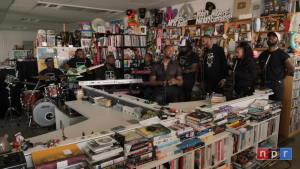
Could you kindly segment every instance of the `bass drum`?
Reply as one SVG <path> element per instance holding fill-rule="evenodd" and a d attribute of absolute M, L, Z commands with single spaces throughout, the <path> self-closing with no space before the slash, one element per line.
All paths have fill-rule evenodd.
<path fill-rule="evenodd" d="M 33 107 L 33 119 L 35 123 L 41 126 L 45 126 L 44 127 L 53 125 L 55 122 L 55 108 L 57 107 L 55 102 L 49 98 L 43 98 L 45 99 L 41 99 L 36 102 Z"/>

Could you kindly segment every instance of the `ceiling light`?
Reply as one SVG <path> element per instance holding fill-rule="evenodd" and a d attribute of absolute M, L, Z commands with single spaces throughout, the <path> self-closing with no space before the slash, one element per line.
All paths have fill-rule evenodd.
<path fill-rule="evenodd" d="M 11 28 L 18 29 L 26 29 L 26 27 L 13 27 Z"/>
<path fill-rule="evenodd" d="M 24 21 L 37 22 L 40 20 L 38 19 L 31 19 L 23 18 L 20 20 Z"/>
<path fill-rule="evenodd" d="M 55 3 L 42 1 L 38 1 L 38 3 L 37 7 L 38 6 L 42 6 L 42 5 L 38 5 L 40 4 L 46 4 L 45 7 L 55 6 L 56 5 L 55 9 L 56 8 L 60 7 L 59 8 L 63 6 L 71 7 L 80 8 L 90 9 L 99 10 L 108 10 L 118 12 L 124 12 L 126 11 L 116 10 L 111 9 L 97 8 L 83 6 L 71 5 L 65 4 Z"/>

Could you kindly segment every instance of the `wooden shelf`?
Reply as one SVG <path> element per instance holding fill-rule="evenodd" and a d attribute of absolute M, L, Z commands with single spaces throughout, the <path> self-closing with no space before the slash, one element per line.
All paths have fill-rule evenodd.
<path fill-rule="evenodd" d="M 296 113 L 298 114 L 295 114 L 292 116 L 289 117 L 291 118 L 295 116 L 300 114 L 300 113 Z M 294 108 L 296 107 L 291 107 Z"/>
<path fill-rule="evenodd" d="M 295 79 L 292 81 L 300 81 L 300 79 Z"/>
<path fill-rule="evenodd" d="M 290 108 L 295 108 L 300 106 L 300 105 L 297 105 Z"/>
<path fill-rule="evenodd" d="M 293 99 L 300 98 L 300 96 L 292 98 Z"/>
<path fill-rule="evenodd" d="M 176 40 L 177 41 L 181 39 L 166 39 L 172 41 L 172 40 Z"/>
<path fill-rule="evenodd" d="M 300 70 L 300 67 L 295 67 L 296 70 Z"/>
<path fill-rule="evenodd" d="M 241 34 L 246 34 L 250 32 L 236 32 L 236 33 Z M 228 35 L 235 35 L 235 33 L 230 33 L 225 34 Z M 251 31 L 250 33 L 252 33 Z"/>
<path fill-rule="evenodd" d="M 223 23 L 223 24 L 227 21 L 220 21 L 222 22 L 218 22 L 208 23 L 204 23 L 198 25 L 203 25 L 216 24 Z"/>
<path fill-rule="evenodd" d="M 258 34 L 259 33 L 263 33 L 276 32 L 285 32 L 285 30 L 270 30 L 266 31 L 262 31 L 256 32 L 255 31 L 253 32 Z"/>
<path fill-rule="evenodd" d="M 244 19 L 240 19 L 231 21 L 229 23 L 239 22 L 246 21 L 252 21 L 253 18 L 248 18 Z"/>
<path fill-rule="evenodd" d="M 291 137 L 299 132 L 300 132 L 300 127 L 298 130 L 294 131 L 294 132 L 289 134 L 289 137 Z"/>
<path fill-rule="evenodd" d="M 269 49 L 267 48 L 253 48 L 253 50 L 262 51 Z M 279 49 L 285 50 L 285 47 L 280 47 Z"/>
<path fill-rule="evenodd" d="M 224 35 L 213 35 L 210 37 L 222 37 Z"/>
<path fill-rule="evenodd" d="M 243 40 L 239 41 L 234 41 L 237 42 L 252 42 L 247 40 L 246 40 Z"/>
<path fill-rule="evenodd" d="M 293 88 L 293 90 L 295 90 L 300 89 L 300 88 Z"/>
<path fill-rule="evenodd" d="M 278 17 L 286 15 L 284 14 L 278 14 L 276 15 L 271 15 L 259 17 L 253 18 L 254 19 L 259 18 L 263 18 L 274 17 Z"/>

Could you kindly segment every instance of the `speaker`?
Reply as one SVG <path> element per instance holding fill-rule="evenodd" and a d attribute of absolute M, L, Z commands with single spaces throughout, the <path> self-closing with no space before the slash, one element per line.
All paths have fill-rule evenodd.
<path fill-rule="evenodd" d="M 146 8 L 139 8 L 139 16 L 142 20 L 143 19 L 145 18 Z"/>

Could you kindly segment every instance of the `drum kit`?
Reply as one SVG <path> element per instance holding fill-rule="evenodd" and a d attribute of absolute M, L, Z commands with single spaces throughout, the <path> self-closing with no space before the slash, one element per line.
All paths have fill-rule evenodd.
<path fill-rule="evenodd" d="M 1 127 L 3 128 L 6 117 L 10 115 L 10 119 L 12 122 L 12 110 L 23 116 L 19 119 L 19 123 L 25 117 L 27 121 L 28 128 L 31 128 L 32 123 L 34 123 L 36 127 L 49 127 L 55 125 L 55 108 L 62 105 L 65 100 L 69 101 L 69 85 L 56 84 L 52 84 L 39 86 L 41 80 L 48 80 L 51 76 L 32 76 L 33 79 L 37 79 L 39 83 L 33 83 L 25 81 L 19 81 L 19 79 L 11 75 L 7 75 L 5 81 L 8 85 L 6 89 L 8 89 L 9 101 L 9 107 L 4 117 L 4 120 Z M 11 107 L 10 86 L 14 86 L 17 84 L 24 84 L 24 89 L 22 92 L 20 100 L 24 114 L 23 115 L 15 109 Z M 35 86 L 34 90 L 27 90 L 27 85 Z M 60 78 L 67 77 L 73 77 L 78 75 L 61 75 Z M 43 89 L 44 88 L 43 92 L 39 89 Z"/>

